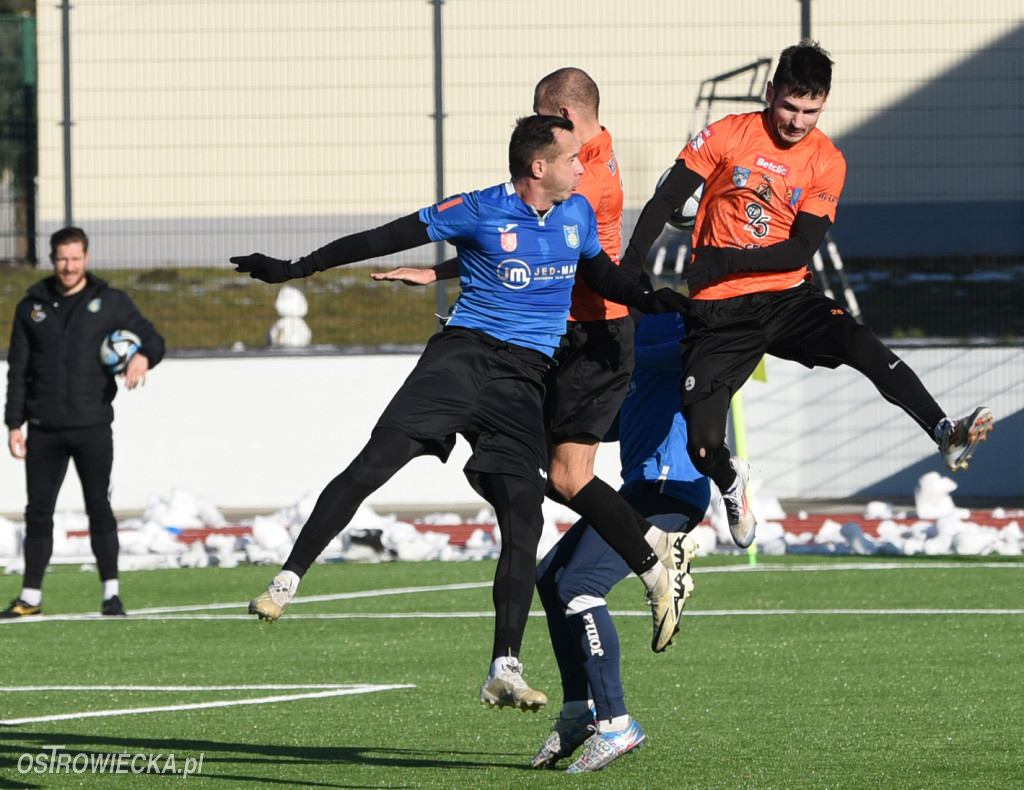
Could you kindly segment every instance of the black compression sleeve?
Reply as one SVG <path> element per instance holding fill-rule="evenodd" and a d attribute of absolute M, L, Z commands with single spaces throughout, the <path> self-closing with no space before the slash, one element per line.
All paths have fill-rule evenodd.
<path fill-rule="evenodd" d="M 795 271 L 809 264 L 823 241 L 831 223 L 830 219 L 805 212 L 799 212 L 792 226 L 790 239 L 766 247 L 747 249 L 728 248 L 715 250 L 714 255 L 723 255 L 728 264 L 729 273 L 783 271 Z M 702 251 L 697 248 L 698 260 Z"/>
<path fill-rule="evenodd" d="M 658 188 L 642 210 L 624 254 L 620 265 L 628 271 L 638 271 L 642 268 L 651 247 L 662 232 L 673 211 L 682 206 L 703 182 L 703 177 L 686 167 L 685 161 L 680 159 L 676 161 L 662 185 Z"/>
<path fill-rule="evenodd" d="M 633 275 L 624 271 L 613 263 L 607 254 L 602 250 L 598 255 L 592 258 L 580 258 L 578 272 L 595 293 L 615 303 L 640 308 L 643 296 L 649 290 Z"/>
<path fill-rule="evenodd" d="M 338 239 L 293 262 L 294 277 L 306 277 L 318 271 L 389 254 L 424 245 L 431 241 L 427 232 L 427 226 L 420 220 L 417 212 L 398 219 L 373 229 L 352 234 Z"/>

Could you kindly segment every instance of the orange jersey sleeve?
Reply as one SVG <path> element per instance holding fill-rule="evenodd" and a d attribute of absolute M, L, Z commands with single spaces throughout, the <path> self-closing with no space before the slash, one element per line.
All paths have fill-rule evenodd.
<path fill-rule="evenodd" d="M 601 133 L 582 146 L 579 159 L 584 168 L 580 183 L 575 191 L 587 198 L 597 217 L 599 239 L 602 247 L 612 260 L 618 263 L 621 254 L 622 240 L 622 216 L 624 200 L 621 176 L 612 146 L 612 139 L 608 130 L 602 129 Z M 628 316 L 628 307 L 608 301 L 597 295 L 579 278 L 573 288 L 570 320 L 585 321 L 606 320 Z"/>
<path fill-rule="evenodd" d="M 684 160 L 687 167 L 706 179 L 694 230 L 694 249 L 703 246 L 748 248 L 768 246 L 788 239 L 797 213 L 802 211 L 835 220 L 837 204 L 845 181 L 846 163 L 841 153 L 823 132 L 815 128 L 804 140 L 789 148 L 778 148 L 769 132 L 761 112 L 728 116 L 704 129 L 688 143 L 678 157 Z M 784 290 L 810 277 L 805 267 L 793 272 L 758 272 L 734 274 L 696 290 L 691 296 L 700 299 L 721 299 L 748 293 Z"/>

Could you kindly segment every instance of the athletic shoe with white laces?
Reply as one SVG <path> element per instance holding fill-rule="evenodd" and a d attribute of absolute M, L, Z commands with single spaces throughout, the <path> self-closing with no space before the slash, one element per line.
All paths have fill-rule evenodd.
<path fill-rule="evenodd" d="M 297 590 L 297 584 L 293 575 L 280 573 L 272 580 L 267 590 L 258 596 L 249 603 L 248 612 L 254 614 L 270 623 L 274 622 L 279 618 Z"/>
<path fill-rule="evenodd" d="M 583 751 L 579 758 L 568 767 L 567 773 L 591 772 L 601 770 L 614 760 L 642 747 L 645 739 L 645 733 L 638 723 L 631 719 L 629 725 L 624 731 L 615 733 L 596 733 L 586 740 Z"/>
<path fill-rule="evenodd" d="M 756 520 L 751 510 L 747 493 L 747 488 L 749 480 L 749 466 L 746 461 L 736 455 L 730 459 L 730 464 L 737 475 L 733 483 L 726 491 L 722 492 L 722 498 L 727 514 L 729 529 L 736 545 L 742 548 L 747 548 L 754 541 L 756 526 Z"/>
<path fill-rule="evenodd" d="M 692 560 L 699 546 L 687 532 L 660 532 L 652 547 L 663 565 L 667 568 L 689 572 Z"/>
<path fill-rule="evenodd" d="M 955 472 L 960 469 L 967 469 L 977 445 L 986 440 L 994 425 L 994 418 L 991 411 L 986 406 L 976 408 L 969 416 L 954 421 L 944 417 L 939 427 L 940 434 L 937 439 L 940 452 L 948 469 Z"/>
<path fill-rule="evenodd" d="M 673 569 L 665 569 L 655 588 L 647 592 L 646 600 L 652 611 L 653 623 L 652 651 L 658 654 L 671 644 L 672 639 L 679 629 L 678 623 L 687 599 L 695 586 L 689 573 Z"/>
<path fill-rule="evenodd" d="M 531 762 L 530 767 L 534 769 L 543 768 L 553 768 L 558 760 L 571 756 L 588 738 L 596 727 L 593 710 L 591 709 L 577 718 L 571 719 L 566 719 L 561 716 L 557 719 L 553 728 L 542 747 Z"/>
<path fill-rule="evenodd" d="M 497 672 L 489 675 L 480 692 L 480 702 L 492 708 L 514 707 L 524 711 L 528 710 L 537 712 L 547 705 L 548 699 L 544 693 L 531 689 L 522 677 L 523 665 L 516 659 L 508 658 Z"/>

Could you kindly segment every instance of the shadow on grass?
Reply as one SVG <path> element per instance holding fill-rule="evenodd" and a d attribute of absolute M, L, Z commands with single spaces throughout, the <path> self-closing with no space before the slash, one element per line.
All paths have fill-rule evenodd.
<path fill-rule="evenodd" d="M 59 754 L 111 754 L 146 755 L 137 761 L 140 771 L 151 756 L 160 755 L 159 766 L 163 767 L 169 754 L 174 754 L 179 773 L 186 758 L 202 758 L 202 778 L 243 783 L 247 786 L 263 785 L 346 788 L 363 787 L 346 783 L 316 782 L 302 777 L 301 768 L 308 767 L 358 765 L 364 768 L 491 769 L 499 768 L 526 769 L 521 756 L 502 753 L 461 752 L 442 748 L 434 750 L 351 745 L 320 747 L 288 746 L 259 743 L 237 743 L 185 738 L 164 739 L 115 737 L 66 733 L 42 733 L 0 729 L 0 788 L 42 787 L 46 785 L 31 783 L 53 776 L 47 773 L 18 772 L 19 757 L 23 771 L 29 763 L 24 754 L 32 755 L 34 768 L 36 756 L 42 753 L 48 762 L 53 745 L 60 745 Z M 294 778 L 281 777 L 282 772 L 299 769 Z M 124 758 L 124 766 L 130 766 L 130 758 Z"/>

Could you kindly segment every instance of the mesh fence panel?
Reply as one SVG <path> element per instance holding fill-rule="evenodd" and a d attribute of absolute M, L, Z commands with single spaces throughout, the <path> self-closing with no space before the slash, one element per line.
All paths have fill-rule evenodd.
<path fill-rule="evenodd" d="M 69 8 L 70 85 L 63 85 L 62 13 L 59 4 L 38 4 L 34 42 L 38 55 L 37 178 L 38 227 L 33 233 L 23 218 L 25 182 L 12 164 L 13 124 L 25 107 L 22 72 L 5 68 L 0 183 L 0 259 L 46 261 L 48 234 L 65 223 L 64 204 L 70 193 L 74 221 L 91 233 L 94 270 L 132 293 L 179 350 L 265 346 L 277 291 L 233 274 L 227 257 L 257 250 L 290 259 L 344 234 L 417 210 L 440 196 L 490 185 L 507 179 L 507 142 L 513 120 L 530 111 L 536 79 L 565 64 L 585 68 L 602 87 L 601 119 L 614 135 L 627 198 L 624 233 L 687 139 L 709 120 L 756 106 L 769 71 L 743 72 L 743 66 L 773 59 L 800 36 L 800 3 L 782 0 L 689 4 L 591 2 L 582 15 L 578 4 L 403 0 L 92 0 Z M 867 321 L 881 335 L 903 338 L 985 338 L 1018 343 L 1024 260 L 1024 14 L 1017 0 L 998 0 L 971 8 L 952 0 L 840 3 L 812 2 L 812 34 L 836 59 L 832 96 L 821 125 L 848 157 L 849 175 L 833 234 Z M 368 282 L 367 271 L 397 264 L 433 265 L 440 252 L 428 247 L 295 284 L 307 297 L 314 344 L 352 348 L 423 343 L 449 295 Z M 3 267 L 0 291 L 7 315 L 27 279 L 18 267 Z M 17 62 L 23 22 L 0 23 L 4 62 Z M 71 103 L 71 178 L 63 183 L 64 89 Z M 739 70 L 739 76 L 717 82 L 714 101 L 697 103 L 709 79 Z M 443 145 L 435 141 L 435 112 L 443 116 Z"/>

